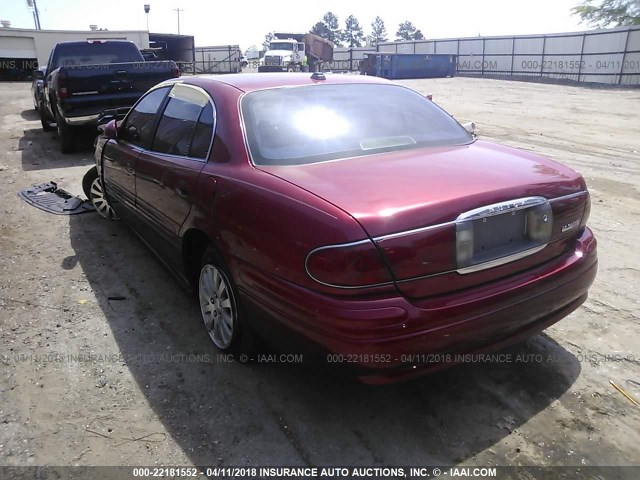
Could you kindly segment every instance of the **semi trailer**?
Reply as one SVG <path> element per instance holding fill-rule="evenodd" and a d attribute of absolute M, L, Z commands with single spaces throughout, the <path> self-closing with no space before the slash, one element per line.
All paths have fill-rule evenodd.
<path fill-rule="evenodd" d="M 258 72 L 315 71 L 325 62 L 332 62 L 334 44 L 326 39 L 311 33 L 300 34 L 290 33 L 275 33 L 265 54 L 261 60 L 258 68 Z"/>

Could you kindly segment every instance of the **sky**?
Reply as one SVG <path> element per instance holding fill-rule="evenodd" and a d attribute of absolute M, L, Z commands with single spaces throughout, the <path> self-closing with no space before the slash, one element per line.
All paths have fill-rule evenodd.
<path fill-rule="evenodd" d="M 180 33 L 194 35 L 196 46 L 239 44 L 242 49 L 261 44 L 266 33 L 273 31 L 306 32 L 329 10 L 338 16 L 341 26 L 350 14 L 355 15 L 368 35 L 373 18 L 379 16 L 384 20 L 390 40 L 394 40 L 398 24 L 409 19 L 428 38 L 441 38 L 486 35 L 505 35 L 567 32 L 589 29 L 570 11 L 580 0 L 538 0 L 534 3 L 520 0 L 422 0 L 418 1 L 396 0 L 353 0 L 261 1 L 247 0 L 240 2 L 220 1 L 172 0 L 37 0 L 42 29 L 67 30 L 88 30 L 91 23 L 110 30 L 146 30 L 145 2 L 150 4 L 149 31 L 156 33 L 179 33 L 176 8 L 180 8 Z M 32 9 L 27 6 L 27 0 L 0 0 L 0 20 L 10 20 L 14 28 L 34 28 Z"/>

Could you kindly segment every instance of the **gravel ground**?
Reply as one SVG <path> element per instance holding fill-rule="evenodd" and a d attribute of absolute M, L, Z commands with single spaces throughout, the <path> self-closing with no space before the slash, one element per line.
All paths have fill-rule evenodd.
<path fill-rule="evenodd" d="M 558 465 L 572 466 L 640 464 L 640 410 L 610 385 L 611 380 L 640 401 L 639 297 L 640 259 L 636 242 L 640 229 L 640 90 L 605 89 L 468 78 L 403 81 L 421 92 L 434 94 L 434 100 L 460 120 L 477 122 L 479 136 L 547 155 L 583 172 L 590 189 L 593 205 L 590 224 L 599 239 L 600 270 L 588 301 L 578 311 L 538 336 L 506 351 L 514 361 L 466 365 L 404 384 L 372 387 L 290 365 L 260 362 L 249 366 L 227 362 L 215 352 L 201 324 L 197 305 L 123 223 L 105 221 L 94 213 L 72 216 L 54 216 L 27 205 L 15 193 L 29 185 L 51 180 L 70 191 L 81 195 L 81 177 L 92 164 L 91 140 L 81 153 L 60 155 L 55 133 L 43 133 L 31 102 L 28 83 L 0 83 L 0 458 L 0 465 Z"/>

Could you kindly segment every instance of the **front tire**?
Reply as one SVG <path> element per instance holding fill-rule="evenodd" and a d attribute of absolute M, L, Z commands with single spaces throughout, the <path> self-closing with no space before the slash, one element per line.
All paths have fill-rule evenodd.
<path fill-rule="evenodd" d="M 244 316 L 241 312 L 241 308 L 235 284 L 221 257 L 213 247 L 208 247 L 203 254 L 198 282 L 198 296 L 203 320 L 208 334 L 215 346 L 223 352 L 238 352 L 249 353 L 253 351 L 253 336 Z"/>
<path fill-rule="evenodd" d="M 117 220 L 119 219 L 107 199 L 100 179 L 98 174 L 97 167 L 93 166 L 84 176 L 82 183 L 83 190 L 88 199 L 89 199 L 98 213 L 103 217 L 110 220 Z"/>

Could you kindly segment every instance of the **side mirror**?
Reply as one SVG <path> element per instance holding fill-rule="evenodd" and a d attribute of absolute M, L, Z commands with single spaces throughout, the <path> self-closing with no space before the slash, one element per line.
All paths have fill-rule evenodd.
<path fill-rule="evenodd" d="M 126 128 L 126 136 L 128 139 L 135 140 L 139 140 L 140 136 L 139 131 L 137 127 L 133 125 L 132 125 Z"/>
<path fill-rule="evenodd" d="M 104 125 L 99 125 L 98 130 L 102 135 L 108 139 L 113 139 L 117 138 L 117 125 L 116 120 L 112 120 Z"/>
<path fill-rule="evenodd" d="M 462 123 L 462 127 L 469 133 L 475 136 L 475 134 L 476 124 L 473 122 L 467 122 L 463 124 Z"/>
<path fill-rule="evenodd" d="M 33 71 L 33 77 L 38 80 L 44 80 L 45 77 L 44 72 L 38 69 L 37 69 Z"/>

